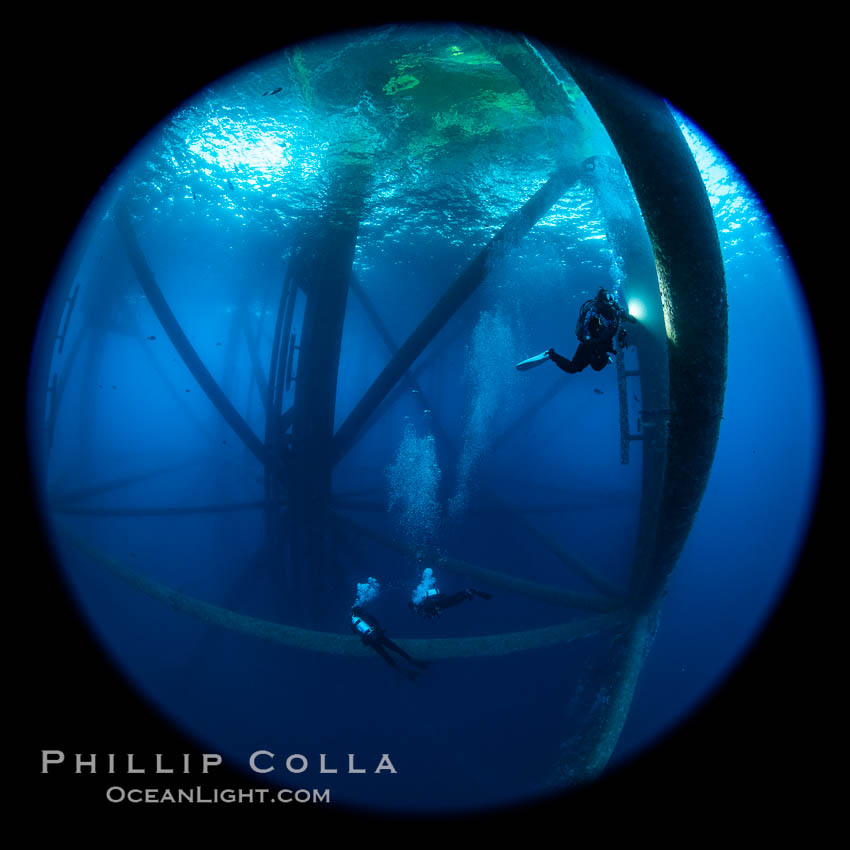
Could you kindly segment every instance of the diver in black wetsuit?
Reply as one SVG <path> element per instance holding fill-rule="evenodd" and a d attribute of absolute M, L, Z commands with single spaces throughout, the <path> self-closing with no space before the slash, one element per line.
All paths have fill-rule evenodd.
<path fill-rule="evenodd" d="M 452 607 L 477 596 L 488 600 L 492 598 L 491 594 L 472 588 L 467 588 L 451 595 L 445 595 L 435 588 L 431 588 L 426 593 L 424 597 L 417 603 L 411 600 L 408 607 L 427 619 L 432 619 L 438 616 L 447 608 Z"/>
<path fill-rule="evenodd" d="M 610 362 L 615 351 L 615 343 L 621 347 L 625 345 L 625 329 L 622 325 L 623 321 L 634 322 L 638 321 L 617 304 L 614 294 L 602 288 L 593 299 L 588 300 L 582 305 L 576 327 L 576 333 L 579 343 L 572 360 L 560 355 L 552 348 L 547 351 L 548 357 L 562 370 L 571 374 L 578 373 L 589 365 L 596 371 L 600 371 Z"/>
<path fill-rule="evenodd" d="M 387 663 L 407 676 L 411 681 L 415 681 L 422 669 L 428 668 L 427 662 L 414 659 L 393 641 L 388 638 L 375 617 L 367 613 L 360 607 L 356 605 L 351 610 L 351 627 L 353 632 L 360 637 L 364 644 L 378 653 Z M 388 649 L 393 651 L 419 669 L 414 671 L 400 667 L 388 653 Z"/>

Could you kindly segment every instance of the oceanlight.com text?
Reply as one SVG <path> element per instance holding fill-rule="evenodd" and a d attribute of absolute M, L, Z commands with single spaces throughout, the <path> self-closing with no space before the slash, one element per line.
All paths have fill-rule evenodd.
<path fill-rule="evenodd" d="M 169 803 L 188 804 L 293 803 L 330 803 L 330 789 L 280 789 L 274 792 L 268 789 L 206 789 L 199 787 L 185 789 L 137 788 L 124 788 L 120 786 L 112 786 L 106 790 L 106 800 L 115 804 L 126 803 Z"/>

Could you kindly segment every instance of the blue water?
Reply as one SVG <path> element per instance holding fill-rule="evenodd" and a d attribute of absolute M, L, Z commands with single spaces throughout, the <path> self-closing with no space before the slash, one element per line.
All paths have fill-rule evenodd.
<path fill-rule="evenodd" d="M 305 224 L 320 219 L 333 168 L 366 157 L 372 170 L 354 256 L 354 272 L 398 347 L 503 221 L 547 179 L 555 158 L 611 154 L 610 141 L 587 114 L 575 126 L 551 121 L 540 130 L 532 109 L 489 62 L 465 63 L 476 48 L 461 31 L 411 30 L 314 44 L 215 84 L 158 128 L 104 189 L 69 284 L 80 288 L 62 353 L 53 353 L 53 371 L 66 375 L 45 473 L 49 497 L 83 508 L 175 508 L 243 504 L 239 511 L 158 516 L 90 516 L 58 511 L 52 517 L 108 557 L 181 593 L 264 619 L 286 622 L 286 545 L 257 564 L 265 537 L 262 468 L 218 414 L 173 348 L 141 291 L 109 213 L 119 195 L 129 201 L 140 246 L 177 320 L 213 377 L 257 435 L 265 433 L 265 411 L 253 377 L 250 345 L 267 370 L 281 284 Z M 590 592 L 520 521 L 492 504 L 505 503 L 608 579 L 625 586 L 637 531 L 641 464 L 639 444 L 632 444 L 630 464 L 621 465 L 615 368 L 567 376 L 551 366 L 519 374 L 512 364 L 551 346 L 570 356 L 577 309 L 601 286 L 629 290 L 591 191 L 573 187 L 522 241 L 502 253 L 483 282 L 413 366 L 417 382 L 384 405 L 334 472 L 333 492 L 359 507 L 344 514 L 412 546 L 404 555 L 352 531 L 336 535 L 332 557 L 344 573 L 344 591 L 327 599 L 326 618 L 344 635 L 358 584 L 374 577 L 381 589 L 368 606 L 393 638 L 464 637 L 541 628 L 585 615 L 488 586 L 494 599 L 466 602 L 434 622 L 421 621 L 406 606 L 425 566 L 415 548 L 435 547 L 448 556 L 543 584 Z M 608 633 L 562 645 L 496 657 L 435 661 L 415 686 L 382 663 L 293 649 L 218 629 L 152 600 L 108 573 L 56 535 L 62 571 L 105 651 L 145 697 L 206 751 L 221 753 L 238 770 L 258 748 L 276 753 L 278 769 L 263 781 L 330 789 L 333 802 L 379 812 L 473 811 L 537 799 L 564 741 L 580 729 L 574 698 L 611 646 Z M 781 239 L 744 178 L 684 116 L 678 116 L 703 174 L 716 219 L 728 279 L 729 367 L 724 415 L 709 484 L 687 544 L 671 577 L 655 639 L 610 767 L 623 765 L 677 725 L 717 687 L 756 639 L 788 581 L 806 531 L 819 469 L 822 417 L 819 363 L 806 305 Z M 338 428 L 391 356 L 358 300 L 348 295 L 334 417 Z M 503 100 L 445 101 L 422 117 L 417 100 L 435 69 L 474 95 L 488 82 Z M 347 64 L 384 74 L 386 98 L 364 96 L 339 70 Z M 319 753 L 341 769 L 352 752 L 366 774 L 318 774 Z M 301 778 L 287 775 L 282 763 L 291 752 L 306 755 L 311 767 Z M 436 583 L 449 594 L 473 581 L 435 567 Z M 561 391 L 531 418 L 522 415 L 556 385 Z M 397 773 L 374 773 L 383 753 L 389 753 Z M 296 302 L 294 329 L 303 317 L 303 300 Z"/>

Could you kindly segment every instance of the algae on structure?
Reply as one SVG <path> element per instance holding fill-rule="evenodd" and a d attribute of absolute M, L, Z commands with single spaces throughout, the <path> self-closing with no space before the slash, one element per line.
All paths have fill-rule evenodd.
<path fill-rule="evenodd" d="M 411 73 L 408 72 L 420 66 L 422 61 L 417 54 L 406 54 L 392 61 L 392 64 L 396 66 L 397 74 L 391 78 L 383 87 L 383 91 L 388 95 L 393 95 L 401 91 L 406 91 L 420 84 L 420 80 Z"/>
<path fill-rule="evenodd" d="M 383 86 L 383 90 L 386 94 L 391 95 L 398 93 L 400 91 L 404 91 L 419 85 L 419 80 L 411 74 L 401 73 L 395 77 L 391 78 L 389 82 Z"/>
<path fill-rule="evenodd" d="M 309 106 L 313 106 L 313 93 L 309 76 L 309 71 L 305 62 L 302 49 L 297 45 L 292 52 L 292 65 L 295 71 L 295 76 L 306 104 Z"/>

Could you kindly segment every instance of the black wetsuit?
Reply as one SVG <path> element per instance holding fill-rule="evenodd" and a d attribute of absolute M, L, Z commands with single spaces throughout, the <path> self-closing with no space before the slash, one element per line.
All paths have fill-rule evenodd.
<path fill-rule="evenodd" d="M 353 607 L 351 613 L 351 629 L 361 639 L 364 644 L 374 650 L 388 663 L 414 681 L 420 672 L 401 668 L 390 655 L 387 650 L 391 650 L 421 670 L 428 666 L 426 662 L 417 660 L 413 658 L 392 640 L 387 637 L 376 618 L 357 607 Z M 365 629 L 362 625 L 358 629 L 357 619 L 365 625 Z"/>
<path fill-rule="evenodd" d="M 473 588 L 467 588 L 451 595 L 446 595 L 439 592 L 435 594 L 427 596 L 418 604 L 410 602 L 410 607 L 417 613 L 428 619 L 436 618 L 445 609 L 459 604 L 467 600 L 473 599 L 476 595 L 486 599 L 491 598 L 491 594 L 480 591 Z"/>
<path fill-rule="evenodd" d="M 571 374 L 578 373 L 589 365 L 596 371 L 600 371 L 608 364 L 610 355 L 615 353 L 615 339 L 624 345 L 625 331 L 621 327 L 621 321 L 637 321 L 614 303 L 598 295 L 582 305 L 576 329 L 579 344 L 572 360 L 560 355 L 551 348 L 548 352 L 549 358 L 562 370 Z"/>

